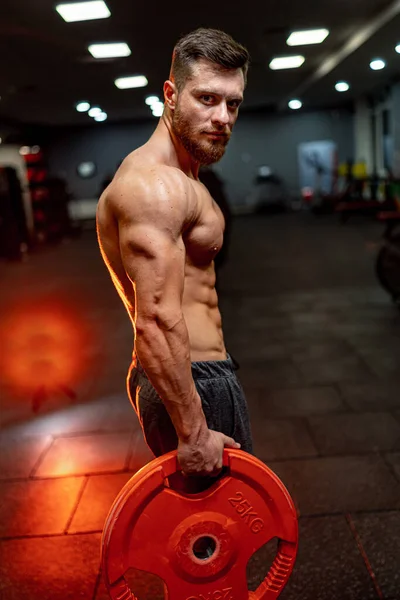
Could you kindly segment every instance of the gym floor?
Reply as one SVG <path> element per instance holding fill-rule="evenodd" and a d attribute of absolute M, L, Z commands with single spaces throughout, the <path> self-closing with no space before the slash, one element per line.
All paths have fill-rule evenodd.
<path fill-rule="evenodd" d="M 256 454 L 278 474 L 292 495 L 299 512 L 300 544 L 296 567 L 281 599 L 286 600 L 400 600 L 400 315 L 374 277 L 374 262 L 383 228 L 372 220 L 356 218 L 341 226 L 335 217 L 319 217 L 303 213 L 294 215 L 237 217 L 234 222 L 228 260 L 220 272 L 219 291 L 227 349 L 241 365 L 238 373 L 247 394 L 251 414 Z M 41 250 L 23 264 L 0 263 L 1 295 L 0 325 L 5 333 L 7 368 L 3 370 L 0 386 L 2 428 L 0 434 L 0 595 L 3 600 L 63 600 L 68 599 L 107 600 L 107 595 L 98 570 L 102 526 L 113 499 L 131 475 L 151 458 L 124 389 L 132 342 L 131 327 L 99 256 L 94 231 L 85 231 L 79 239 Z M 264 576 L 270 556 L 269 547 L 253 558 L 247 572 L 252 590 Z M 160 586 L 144 577 L 138 577 L 138 600 L 160 600 Z M 62 386 L 38 386 L 40 372 L 47 371 L 49 383 L 62 364 L 66 378 Z M 18 334 L 7 337 L 18 322 Z M 42 326 L 45 318 L 53 319 L 48 328 Z"/>

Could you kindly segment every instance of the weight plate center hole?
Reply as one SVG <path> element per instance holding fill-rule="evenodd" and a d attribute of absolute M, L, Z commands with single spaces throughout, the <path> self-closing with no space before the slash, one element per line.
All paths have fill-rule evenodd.
<path fill-rule="evenodd" d="M 215 552 L 217 544 L 214 538 L 208 536 L 204 536 L 197 539 L 193 545 L 193 552 L 197 559 L 202 560 L 206 560 L 213 556 Z"/>

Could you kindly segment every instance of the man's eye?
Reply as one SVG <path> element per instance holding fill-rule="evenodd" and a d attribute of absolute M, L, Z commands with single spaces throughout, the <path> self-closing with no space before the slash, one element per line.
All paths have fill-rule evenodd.
<path fill-rule="evenodd" d="M 208 95 L 203 95 L 202 98 L 205 102 L 212 102 L 213 98 L 212 96 Z"/>

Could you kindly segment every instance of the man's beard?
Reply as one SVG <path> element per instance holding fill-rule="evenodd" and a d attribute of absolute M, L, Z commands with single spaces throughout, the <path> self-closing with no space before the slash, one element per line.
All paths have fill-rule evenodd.
<path fill-rule="evenodd" d="M 219 161 L 224 156 L 226 146 L 229 140 L 229 135 L 214 139 L 205 137 L 204 141 L 196 138 L 197 131 L 190 125 L 190 119 L 185 118 L 180 108 L 178 104 L 173 112 L 172 127 L 174 133 L 179 139 L 186 151 L 198 162 L 202 165 L 210 165 Z"/>

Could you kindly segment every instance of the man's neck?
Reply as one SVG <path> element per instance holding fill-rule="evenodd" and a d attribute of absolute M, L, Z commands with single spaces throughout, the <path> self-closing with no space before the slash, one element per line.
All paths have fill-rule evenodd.
<path fill-rule="evenodd" d="M 168 163 L 184 172 L 189 178 L 197 180 L 200 166 L 199 162 L 195 161 L 188 151 L 183 146 L 178 137 L 173 132 L 171 117 L 167 108 L 166 107 L 164 114 L 161 118 L 152 137 L 156 143 L 162 143 L 168 157 Z"/>

